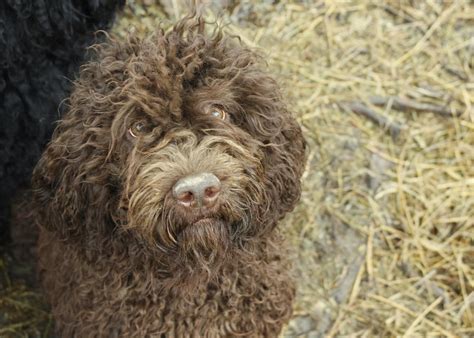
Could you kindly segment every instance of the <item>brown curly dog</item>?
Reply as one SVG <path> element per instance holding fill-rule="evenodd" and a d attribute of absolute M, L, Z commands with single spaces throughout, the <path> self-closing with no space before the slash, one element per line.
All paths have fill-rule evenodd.
<path fill-rule="evenodd" d="M 219 30 L 206 34 L 203 18 L 191 16 L 182 20 L 170 32 L 159 31 L 145 40 L 130 36 L 126 42 L 110 40 L 96 47 L 96 59 L 84 66 L 70 98 L 68 112 L 58 126 L 34 173 L 35 209 L 40 227 L 39 251 L 41 280 L 52 307 L 57 334 L 63 337 L 229 337 L 235 336 L 276 337 L 291 315 L 294 292 L 287 252 L 276 227 L 279 220 L 294 207 L 300 195 L 300 178 L 303 170 L 305 143 L 299 126 L 283 103 L 277 83 L 263 70 L 261 59 L 234 38 L 224 37 Z"/>

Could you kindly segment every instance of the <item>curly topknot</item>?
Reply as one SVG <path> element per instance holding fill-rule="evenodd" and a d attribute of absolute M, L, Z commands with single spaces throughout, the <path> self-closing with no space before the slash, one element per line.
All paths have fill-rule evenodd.
<path fill-rule="evenodd" d="M 300 128 L 283 103 L 277 84 L 263 69 L 261 59 L 235 39 L 226 37 L 218 30 L 206 35 L 204 20 L 193 16 L 181 20 L 168 34 L 160 30 L 144 40 L 131 36 L 126 42 L 111 40 L 97 47 L 95 59 L 83 67 L 70 99 L 68 111 L 34 172 L 36 211 L 41 229 L 39 245 L 41 279 L 53 308 L 58 333 L 64 336 L 155 336 L 166 333 L 172 336 L 275 336 L 290 317 L 294 288 L 290 277 L 286 250 L 276 227 L 279 220 L 294 207 L 300 195 L 300 179 L 303 169 L 305 145 Z M 179 179 L 206 172 L 220 182 L 218 196 L 212 205 L 193 207 L 178 202 L 173 192 Z"/>

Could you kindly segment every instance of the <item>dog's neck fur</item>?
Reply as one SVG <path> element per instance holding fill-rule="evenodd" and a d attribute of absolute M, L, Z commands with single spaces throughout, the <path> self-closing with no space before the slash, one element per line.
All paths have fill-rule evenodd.
<path fill-rule="evenodd" d="M 245 266 L 249 269 L 261 270 L 265 263 L 275 260 L 280 260 L 286 255 L 286 251 L 282 249 L 282 239 L 277 229 L 270 233 L 256 237 L 247 238 L 238 242 L 233 241 L 222 259 L 208 266 L 193 265 L 189 264 L 183 266 L 172 253 L 166 253 L 157 246 L 152 247 L 132 234 L 126 232 L 114 234 L 108 237 L 92 236 L 86 240 L 87 246 L 84 242 L 78 243 L 72 241 L 70 245 L 81 259 L 89 266 L 95 268 L 100 272 L 102 266 L 107 269 L 115 265 L 115 272 L 122 275 L 126 279 L 132 276 L 148 276 L 153 270 L 156 284 L 151 290 L 155 292 L 159 289 L 178 289 L 182 291 L 197 291 L 196 285 L 205 285 L 217 281 L 228 273 L 233 271 L 241 266 Z M 118 261 L 127 263 L 122 266 L 117 265 Z"/>
<path fill-rule="evenodd" d="M 194 322 L 196 331 L 206 336 L 222 336 L 230 323 L 236 332 L 253 332 L 259 336 L 276 336 L 291 315 L 291 301 L 294 296 L 294 288 L 290 275 L 290 265 L 280 235 L 276 232 L 246 245 L 245 249 L 215 271 L 211 278 L 202 278 L 201 282 L 190 284 L 181 283 L 154 257 L 131 242 L 126 246 L 121 242 L 114 243 L 113 239 L 103 243 L 100 254 L 91 248 L 84 251 L 80 245 L 59 241 L 54 234 L 42 228 L 40 244 L 40 270 L 53 267 L 57 273 L 48 274 L 43 277 L 43 284 L 53 306 L 53 314 L 60 324 L 57 329 L 66 336 L 86 336 L 98 333 L 97 322 L 114 322 L 124 332 L 132 332 L 134 336 L 143 336 L 152 332 L 165 332 L 171 336 L 182 336 L 177 330 L 176 325 L 183 320 Z M 85 320 L 77 321 L 75 309 L 82 308 L 77 304 L 89 304 L 92 313 L 88 313 Z M 230 311 L 225 317 L 209 315 L 214 311 Z M 181 314 L 179 318 L 166 319 L 169 313 Z M 149 312 L 137 312 L 146 302 Z M 90 299 L 91 288 L 96 289 L 94 298 Z M 50 251 L 51 243 L 55 243 L 56 250 Z M 122 309 L 117 313 L 111 313 L 110 309 Z M 69 265 L 71 261 L 78 262 L 73 266 Z M 110 331 L 101 331 L 105 336 Z M 70 300 L 64 303 L 64 297 Z"/>

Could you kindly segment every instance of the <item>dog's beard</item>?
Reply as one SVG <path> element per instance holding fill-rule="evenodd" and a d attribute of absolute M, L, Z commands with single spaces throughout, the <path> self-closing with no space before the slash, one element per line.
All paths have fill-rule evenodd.
<path fill-rule="evenodd" d="M 178 253 L 179 259 L 183 262 L 189 261 L 192 264 L 196 264 L 206 266 L 211 266 L 219 262 L 226 254 L 229 248 L 229 234 L 227 226 L 223 221 L 214 219 L 204 219 L 184 228 L 182 232 L 178 236 L 177 241 Z"/>
<path fill-rule="evenodd" d="M 203 219 L 199 221 L 185 226 L 176 236 L 176 242 L 173 249 L 169 253 L 167 258 L 169 275 L 164 282 L 164 287 L 178 287 L 181 291 L 188 292 L 196 291 L 196 285 L 204 285 L 213 280 L 218 276 L 222 266 L 228 265 L 229 261 L 235 254 L 235 248 L 232 243 L 229 225 L 222 220 L 216 219 Z"/>
<path fill-rule="evenodd" d="M 170 196 L 160 203 L 152 199 L 157 195 L 147 194 L 153 198 L 147 199 L 151 206 L 159 207 L 142 208 L 144 203 L 134 204 L 126 211 L 129 220 L 124 228 L 135 235 L 142 245 L 144 254 L 154 259 L 159 267 L 163 285 L 170 288 L 177 287 L 181 289 L 193 288 L 197 285 L 202 285 L 217 278 L 223 267 L 231 263 L 239 256 L 239 239 L 243 235 L 242 231 L 248 228 L 249 218 L 243 213 L 232 211 L 230 204 L 224 204 L 215 210 L 209 210 L 205 212 L 189 212 L 177 207 L 175 203 Z"/>

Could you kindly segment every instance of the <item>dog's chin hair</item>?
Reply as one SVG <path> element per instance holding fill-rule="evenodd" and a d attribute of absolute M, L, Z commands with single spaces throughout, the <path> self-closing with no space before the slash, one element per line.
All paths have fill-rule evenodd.
<path fill-rule="evenodd" d="M 222 266 L 228 264 L 233 252 L 230 233 L 229 229 L 223 221 L 209 221 L 202 224 L 192 225 L 185 228 L 177 237 L 177 249 L 174 257 L 170 257 L 171 260 L 170 269 L 171 278 L 166 281 L 165 287 L 178 287 L 182 291 L 190 293 L 197 291 L 196 285 L 203 285 L 216 278 Z"/>

